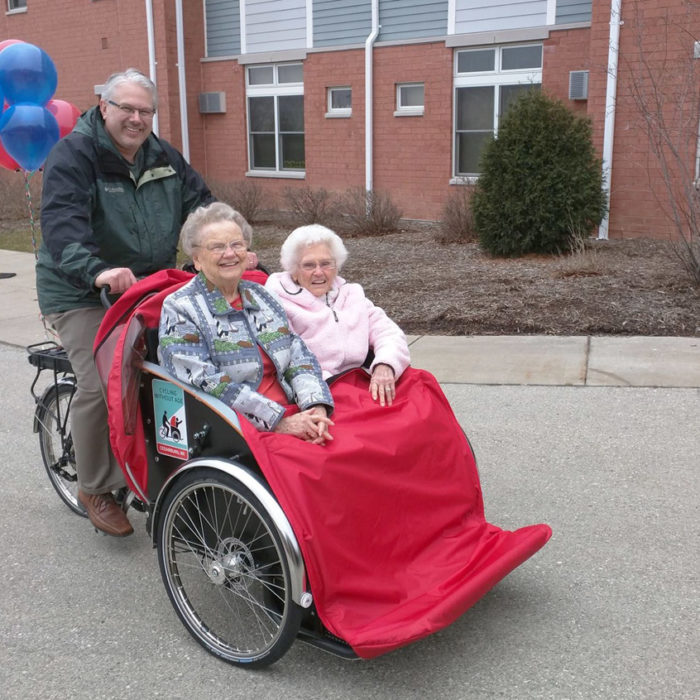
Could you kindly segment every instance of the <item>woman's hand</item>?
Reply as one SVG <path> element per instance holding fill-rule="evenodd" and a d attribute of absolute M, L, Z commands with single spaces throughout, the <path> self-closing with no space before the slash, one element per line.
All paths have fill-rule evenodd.
<path fill-rule="evenodd" d="M 293 435 L 310 443 L 324 445 L 327 440 L 333 440 L 328 428 L 334 424 L 332 420 L 327 417 L 327 413 L 325 407 L 321 406 L 315 406 L 311 408 L 288 417 L 283 418 L 277 425 L 274 432 Z"/>
<path fill-rule="evenodd" d="M 393 369 L 389 365 L 383 364 L 377 364 L 373 370 L 370 382 L 370 390 L 373 400 L 379 399 L 380 406 L 391 405 L 395 396 L 395 378 Z"/>

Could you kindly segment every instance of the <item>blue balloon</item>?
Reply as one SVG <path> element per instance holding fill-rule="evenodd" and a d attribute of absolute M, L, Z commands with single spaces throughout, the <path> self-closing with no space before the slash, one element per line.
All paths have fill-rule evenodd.
<path fill-rule="evenodd" d="M 54 63 L 47 53 L 37 46 L 27 43 L 17 43 L 6 47 L 0 52 L 0 87 L 8 104 L 29 103 L 44 105 L 52 98 L 57 86 L 57 73 Z"/>
<path fill-rule="evenodd" d="M 9 106 L 0 119 L 0 139 L 7 153 L 24 169 L 28 171 L 37 170 L 44 162 L 54 144 L 59 140 L 59 127 L 55 118 L 48 109 L 40 105 L 30 104 L 17 104 Z"/>

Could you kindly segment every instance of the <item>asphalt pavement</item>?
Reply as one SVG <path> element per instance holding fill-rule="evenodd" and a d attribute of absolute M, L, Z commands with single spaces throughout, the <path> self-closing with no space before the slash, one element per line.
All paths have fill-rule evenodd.
<path fill-rule="evenodd" d="M 0 696 L 10 698 L 280 698 L 293 699 L 398 698 L 698 698 L 700 694 L 699 535 L 698 419 L 700 408 L 700 338 L 537 338 L 531 337 L 411 338 L 413 363 L 436 374 L 477 454 L 488 521 L 507 529 L 547 521 L 555 534 L 543 549 L 509 575 L 453 625 L 424 640 L 371 661 L 344 661 L 297 642 L 270 670 L 249 673 L 212 658 L 191 639 L 168 602 L 141 513 L 130 514 L 136 533 L 122 540 L 96 535 L 86 521 L 72 514 L 55 495 L 43 470 L 36 433 L 32 433 L 33 402 L 28 390 L 34 375 L 23 346 L 45 338 L 35 301 L 31 255 L 0 251 L 0 272 L 16 272 L 15 277 L 0 279 L 0 362 L 6 378 L 0 397 L 0 450 L 6 455 L 0 501 L 0 526 L 3 530 L 0 621 Z"/>

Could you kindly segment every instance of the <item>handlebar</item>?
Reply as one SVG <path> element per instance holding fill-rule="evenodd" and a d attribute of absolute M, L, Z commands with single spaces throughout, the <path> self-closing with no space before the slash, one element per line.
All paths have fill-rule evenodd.
<path fill-rule="evenodd" d="M 112 305 L 112 301 L 110 300 L 109 295 L 111 288 L 108 284 L 100 288 L 100 299 L 102 304 L 105 309 L 109 309 Z"/>

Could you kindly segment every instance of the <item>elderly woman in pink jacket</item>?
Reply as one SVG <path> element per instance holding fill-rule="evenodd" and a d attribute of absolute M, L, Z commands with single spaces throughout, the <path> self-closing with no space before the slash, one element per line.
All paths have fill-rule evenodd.
<path fill-rule="evenodd" d="M 286 311 L 292 330 L 301 337 L 320 363 L 325 378 L 362 365 L 371 349 L 373 358 L 369 367 L 371 378 L 369 387 L 372 397 L 383 405 L 391 405 L 395 396 L 396 382 L 410 363 L 408 345 L 404 334 L 382 309 L 374 305 L 365 295 L 361 285 L 347 282 L 338 274 L 348 256 L 347 249 L 338 235 L 324 226 L 314 224 L 296 228 L 282 244 L 280 261 L 284 272 L 272 274 L 266 282 L 266 288 L 276 294 Z"/>

